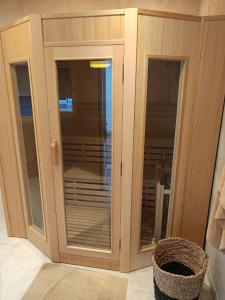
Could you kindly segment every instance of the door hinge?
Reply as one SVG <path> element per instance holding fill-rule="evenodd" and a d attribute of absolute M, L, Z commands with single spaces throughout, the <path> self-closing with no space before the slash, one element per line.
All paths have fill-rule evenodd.
<path fill-rule="evenodd" d="M 122 71 L 122 83 L 124 83 L 124 64 L 123 62 Z"/>
<path fill-rule="evenodd" d="M 122 174 L 123 164 L 121 160 L 120 167 L 120 174 L 122 177 Z"/>
<path fill-rule="evenodd" d="M 121 239 L 119 239 L 119 252 L 121 249 Z"/>

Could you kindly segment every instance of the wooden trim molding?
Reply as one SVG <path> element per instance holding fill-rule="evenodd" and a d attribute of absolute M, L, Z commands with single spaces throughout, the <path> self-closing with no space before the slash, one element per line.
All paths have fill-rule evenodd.
<path fill-rule="evenodd" d="M 82 256 L 76 255 L 71 255 L 67 253 L 61 253 L 60 256 L 60 262 L 70 264 L 82 265 L 83 266 L 100 268 L 113 270 L 118 271 L 119 271 L 120 262 L 117 260 L 112 260 L 102 259 L 91 257 Z"/>
<path fill-rule="evenodd" d="M 41 14 L 41 18 L 44 19 L 55 19 L 66 18 L 87 17 L 109 16 L 118 15 L 125 15 L 127 9 L 132 9 L 137 10 L 138 14 L 163 17 L 167 18 L 180 19 L 194 21 L 201 21 L 201 16 L 184 14 L 154 10 L 143 8 L 128 8 L 126 9 L 102 10 L 92 10 L 80 11 L 69 13 L 57 13 L 59 14 L 51 13 L 45 13 Z"/>
<path fill-rule="evenodd" d="M 195 21 L 199 22 L 201 21 L 201 17 L 199 16 L 184 14 L 175 13 L 162 11 L 148 9 L 138 8 L 138 14 L 142 15 L 155 16 L 166 18 L 180 19 L 183 20 Z"/>
<path fill-rule="evenodd" d="M 225 20 L 225 15 L 213 15 L 211 16 L 204 16 L 203 19 L 205 21 L 220 21 Z"/>
<path fill-rule="evenodd" d="M 108 16 L 125 15 L 126 9 L 114 9 L 112 10 L 92 10 L 80 11 L 68 13 L 41 13 L 41 19 L 59 19 L 68 18 L 89 17 Z M 127 8 L 130 9 L 138 10 L 138 14 L 143 15 L 155 16 L 167 18 L 180 19 L 192 21 L 196 21 L 200 22 L 202 18 L 206 20 L 213 20 L 224 19 L 225 17 L 224 15 L 212 16 L 206 16 L 204 17 L 192 15 L 161 11 L 142 8 Z M 32 14 L 18 19 L 0 27 L 0 32 L 8 29 L 31 20 L 32 17 L 38 14 Z"/>
<path fill-rule="evenodd" d="M 69 13 L 57 13 L 59 14 L 53 13 L 45 13 L 41 14 L 41 18 L 44 19 L 56 19 L 67 18 L 86 17 L 92 17 L 105 16 L 124 15 L 125 13 L 125 9 L 115 9 L 113 10 L 92 10 L 80 11 Z"/>
<path fill-rule="evenodd" d="M 0 32 L 3 31 L 4 31 L 15 26 L 17 26 L 23 23 L 30 21 L 31 17 L 32 16 L 26 16 L 22 18 L 21 18 L 9 23 L 6 25 L 0 27 Z"/>
<path fill-rule="evenodd" d="M 44 57 L 43 38 L 42 33 L 41 18 L 39 14 L 34 14 L 31 18 L 32 48 L 31 47 L 32 61 L 32 77 L 34 82 L 33 86 L 35 94 L 36 103 L 35 103 L 37 111 L 36 116 L 38 127 L 38 134 L 39 154 L 42 161 L 40 167 L 43 185 L 43 196 L 44 194 L 43 209 L 47 240 L 48 252 L 52 260 L 59 261 L 58 239 L 56 215 L 54 188 L 53 173 L 51 159 L 50 136 L 50 130 L 48 121 L 49 115 L 48 107 L 45 105 L 47 100 L 46 75 Z"/>
<path fill-rule="evenodd" d="M 9 216 L 8 207 L 6 199 L 6 195 L 5 188 L 4 179 L 2 170 L 1 159 L 0 162 L 0 189 L 3 205 L 4 209 L 5 223 L 6 221 L 7 232 L 9 236 L 12 236 L 12 232 L 10 219 Z M 5 198 L 5 202 L 4 200 Z"/>
<path fill-rule="evenodd" d="M 98 40 L 80 41 L 64 41 L 48 42 L 44 42 L 44 46 L 47 47 L 65 47 L 84 46 L 95 46 L 114 45 L 123 45 L 124 43 L 124 39 L 118 39 L 116 40 Z"/>
<path fill-rule="evenodd" d="M 18 174 L 15 144 L 13 131 L 12 120 L 10 110 L 10 105 L 5 69 L 5 59 L 3 45 L 2 41 L 0 39 L 0 68 L 2 71 L 0 74 L 0 91 L 1 99 L 0 122 L 0 139 L 5 142 L 1 144 L 0 150 L 1 162 L 1 184 L 3 205 L 5 210 L 5 215 L 7 228 L 9 236 L 21 237 L 26 238 L 26 231 L 23 208 Z"/>
<path fill-rule="evenodd" d="M 130 243 L 131 235 L 130 236 L 131 215 L 132 182 L 132 172 L 133 150 L 134 113 L 135 100 L 136 86 L 136 66 L 137 44 L 137 36 L 138 18 L 137 9 L 126 9 L 125 18 L 125 46 L 124 50 L 125 54 L 124 59 L 124 93 L 123 116 L 123 137 L 122 160 L 122 167 L 123 171 L 122 180 L 122 184 L 121 223 L 121 242 L 120 265 L 120 272 L 130 272 Z"/>

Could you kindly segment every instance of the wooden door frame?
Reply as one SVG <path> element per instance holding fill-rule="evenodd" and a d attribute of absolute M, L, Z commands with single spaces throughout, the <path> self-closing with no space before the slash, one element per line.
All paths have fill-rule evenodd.
<path fill-rule="evenodd" d="M 12 134 L 10 135 L 8 143 L 12 144 L 11 155 L 15 156 L 15 165 L 14 176 L 18 178 L 19 196 L 22 213 L 25 233 L 23 237 L 26 237 L 46 254 L 51 257 L 54 261 L 58 261 L 57 248 L 57 232 L 53 223 L 56 222 L 54 204 L 54 192 L 51 166 L 49 157 L 50 151 L 50 141 L 48 119 L 48 111 L 47 104 L 44 60 L 43 49 L 42 28 L 40 15 L 31 15 L 33 16 L 24 18 L 15 23 L 12 27 L 6 28 L 1 33 L 2 49 L 6 78 L 6 83 L 8 106 L 12 129 Z M 43 182 L 41 187 L 42 191 L 43 215 L 45 216 L 46 232 L 42 234 L 32 226 L 28 226 L 28 220 L 26 202 L 23 184 L 23 179 L 19 145 L 17 124 L 16 119 L 15 103 L 11 68 L 10 64 L 20 63 L 21 62 L 27 62 L 29 66 L 29 71 L 30 85 L 32 96 L 33 116 L 35 136 L 35 141 L 37 152 L 37 157 L 39 172 L 39 176 Z M 24 42 L 18 44 L 18 47 L 11 47 L 15 38 Z M 14 208 L 10 207 L 9 214 L 14 214 L 19 212 L 14 212 Z M 16 219 L 14 223 L 19 223 L 20 219 Z M 20 236 L 16 234 L 14 235 L 15 229 L 14 228 L 13 236 Z M 8 194 L 6 189 L 7 198 Z"/>
<path fill-rule="evenodd" d="M 121 195 L 121 185 L 120 166 L 122 151 L 122 122 L 123 88 L 122 84 L 123 52 L 123 45 L 105 45 L 99 46 L 89 46 L 57 47 L 45 47 L 45 59 L 47 82 L 48 101 L 50 116 L 51 140 L 57 141 L 59 157 L 58 164 L 53 164 L 53 169 L 57 212 L 58 210 L 57 220 L 59 235 L 59 248 L 61 261 L 96 266 L 104 268 L 119 269 L 120 241 L 120 217 Z M 57 76 L 56 61 L 63 60 L 80 60 L 99 59 L 112 58 L 113 64 L 113 100 L 114 98 L 112 112 L 117 110 L 118 114 L 113 114 L 113 135 L 112 140 L 117 139 L 116 143 L 112 141 L 113 165 L 114 165 L 115 175 L 112 175 L 112 185 L 116 187 L 113 191 L 112 210 L 113 225 L 112 230 L 112 251 L 107 251 L 69 246 L 66 245 L 66 235 L 64 203 L 63 165 L 62 160 L 61 135 L 60 118 L 57 101 L 58 97 L 58 83 Z M 114 69 L 118 70 L 117 76 L 114 75 Z M 114 64 L 114 57 L 116 60 Z"/>
<path fill-rule="evenodd" d="M 39 247 L 44 252 L 48 255 L 47 235 L 46 231 L 45 220 L 43 188 L 42 179 L 40 169 L 40 159 L 38 149 L 38 141 L 36 115 L 36 106 L 34 96 L 33 88 L 32 71 L 31 62 L 29 57 L 23 57 L 25 58 L 11 59 L 6 61 L 7 77 L 7 84 L 9 92 L 10 102 L 10 112 L 13 125 L 13 131 L 16 151 L 18 171 L 20 180 L 20 186 L 22 198 L 23 209 L 25 222 L 26 226 L 27 238 Z M 40 186 L 40 191 L 42 208 L 44 227 L 44 229 L 42 233 L 32 222 L 31 212 L 29 200 L 29 196 L 27 193 L 27 173 L 25 163 L 25 153 L 23 136 L 18 108 L 18 93 L 14 65 L 22 63 L 26 63 L 28 67 L 30 88 L 31 93 L 33 116 L 34 129 L 35 139 L 35 143 L 37 156 L 38 174 Z"/>
<path fill-rule="evenodd" d="M 132 202 L 131 233 L 132 231 L 130 264 L 130 269 L 133 270 L 151 265 L 151 258 L 155 244 L 150 245 L 140 250 L 141 216 L 142 200 L 143 171 L 144 167 L 143 163 L 144 159 L 145 131 L 146 116 L 147 96 L 149 60 L 161 60 L 180 61 L 181 63 L 177 106 L 176 123 L 174 146 L 174 150 L 171 181 L 171 192 L 168 217 L 167 235 L 170 235 L 171 229 L 171 217 L 173 214 L 175 187 L 173 183 L 175 177 L 176 177 L 179 155 L 179 143 L 182 126 L 182 117 L 184 113 L 185 92 L 188 69 L 189 58 L 184 56 L 164 55 L 155 55 L 148 53 L 143 53 L 144 67 L 144 77 L 143 86 L 138 88 L 143 90 L 143 97 L 136 94 L 135 107 L 134 135 L 133 166 Z"/>
<path fill-rule="evenodd" d="M 6 112 L 10 112 L 10 105 L 8 95 L 3 52 L 2 46 L 1 37 L 0 35 L 0 67 L 2 71 L 0 75 L 0 87 L 1 105 L 2 109 L 0 112 L 0 139 L 5 142 L 1 144 L 0 151 L 0 162 L 1 166 L 0 175 L 0 185 L 2 196 L 4 210 L 7 229 L 8 236 L 26 237 L 26 231 L 23 210 L 20 188 L 17 169 L 16 162 L 16 157 L 13 136 L 13 131 L 12 127 L 11 114 Z M 13 190 L 7 187 L 13 186 Z"/>

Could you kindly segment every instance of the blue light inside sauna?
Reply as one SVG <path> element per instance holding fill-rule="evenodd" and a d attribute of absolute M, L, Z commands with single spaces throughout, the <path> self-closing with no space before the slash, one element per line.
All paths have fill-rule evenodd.
<path fill-rule="evenodd" d="M 21 115 L 22 116 L 32 116 L 32 106 L 31 97 L 29 96 L 19 96 L 20 109 Z"/>
<path fill-rule="evenodd" d="M 73 112 L 73 102 L 72 98 L 66 98 L 64 99 L 59 99 L 59 106 L 60 112 Z"/>
<path fill-rule="evenodd" d="M 105 88 L 106 98 L 106 127 L 107 133 L 111 133 L 112 131 L 112 61 L 110 58 L 110 66 L 105 69 L 105 79 L 106 84 Z"/>

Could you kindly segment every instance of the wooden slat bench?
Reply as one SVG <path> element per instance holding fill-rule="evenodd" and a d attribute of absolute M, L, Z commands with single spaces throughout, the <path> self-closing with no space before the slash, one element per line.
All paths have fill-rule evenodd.
<path fill-rule="evenodd" d="M 63 144 L 64 176 L 64 186 L 66 210 L 66 216 L 68 239 L 68 243 L 72 245 L 90 247 L 95 247 L 103 249 L 110 249 L 111 245 L 111 143 L 100 138 L 82 137 L 63 137 Z M 157 184 L 160 178 L 160 169 L 166 161 L 172 160 L 173 150 L 171 141 L 165 140 L 154 140 L 145 144 L 145 157 L 144 162 L 145 168 L 143 190 L 142 213 L 141 245 L 148 245 L 154 236 L 155 219 L 155 215 L 159 214 L 156 210 Z"/>

